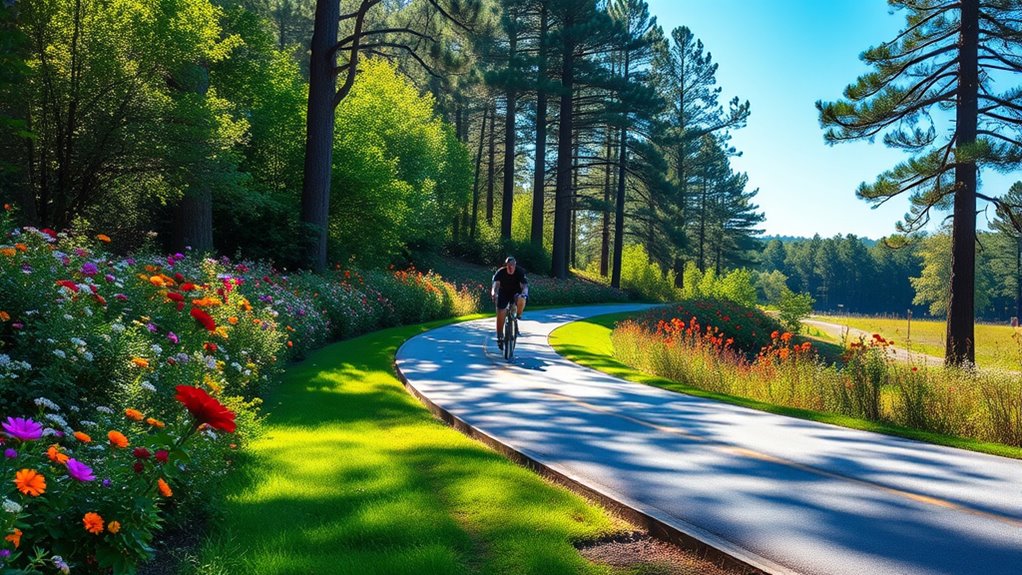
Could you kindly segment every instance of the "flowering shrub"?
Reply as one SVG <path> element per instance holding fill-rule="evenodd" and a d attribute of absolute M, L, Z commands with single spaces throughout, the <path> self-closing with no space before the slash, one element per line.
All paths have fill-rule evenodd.
<path fill-rule="evenodd" d="M 694 320 L 696 324 L 717 330 L 731 340 L 729 347 L 751 358 L 771 342 L 770 333 L 780 330 L 781 325 L 758 309 L 741 305 L 728 300 L 701 298 L 699 299 L 687 300 L 675 305 L 655 308 L 638 317 L 636 321 L 651 331 L 658 331 L 662 323 L 674 326 L 674 319 L 687 324 Z"/>
<path fill-rule="evenodd" d="M 736 341 L 726 329 L 711 325 L 704 328 L 696 317 L 689 315 L 687 320 L 648 313 L 618 324 L 612 333 L 615 356 L 623 362 L 641 370 L 702 389 L 790 407 L 835 413 L 929 431 L 1022 447 L 1022 381 L 1010 373 L 972 370 L 927 369 L 899 363 L 892 358 L 891 342 L 878 334 L 851 344 L 844 357 L 844 366 L 824 364 L 808 341 L 799 342 L 790 332 L 770 331 L 767 342 L 754 357 L 736 350 Z M 713 310 L 711 317 L 723 312 L 708 304 L 701 311 Z"/>
<path fill-rule="evenodd" d="M 78 573 L 133 573 L 136 563 L 151 555 L 150 543 L 161 524 L 161 503 L 174 497 L 178 484 L 187 487 L 189 474 L 200 473 L 222 477 L 224 454 L 230 448 L 228 435 L 236 430 L 235 413 L 199 387 L 177 386 L 178 408 L 160 419 L 131 407 L 119 413 L 103 406 L 89 413 L 77 408 L 64 412 L 54 402 L 39 397 L 37 418 L 8 417 L 2 424 L 4 456 L 0 462 L 1 535 L 0 564 L 4 571 L 30 574 L 74 571 Z M 192 449 L 197 443 L 206 449 Z"/>

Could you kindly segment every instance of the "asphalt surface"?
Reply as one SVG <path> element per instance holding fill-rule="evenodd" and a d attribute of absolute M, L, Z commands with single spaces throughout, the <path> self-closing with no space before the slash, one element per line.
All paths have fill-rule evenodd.
<path fill-rule="evenodd" d="M 767 572 L 824 575 L 1022 575 L 1022 462 L 759 412 L 624 381 L 572 363 L 555 353 L 546 341 L 550 332 L 563 324 L 589 316 L 639 309 L 642 305 L 620 305 L 526 312 L 514 361 L 508 365 L 495 346 L 493 319 L 450 325 L 412 338 L 398 350 L 396 365 L 416 392 L 476 429 L 604 495 L 671 524 Z"/>

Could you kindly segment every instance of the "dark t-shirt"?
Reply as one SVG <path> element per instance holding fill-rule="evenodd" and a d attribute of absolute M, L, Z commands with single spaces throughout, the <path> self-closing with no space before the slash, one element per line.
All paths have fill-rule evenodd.
<path fill-rule="evenodd" d="M 528 283 L 525 270 L 520 266 L 516 266 L 514 274 L 508 274 L 506 267 L 499 268 L 494 275 L 492 281 L 498 283 L 498 293 L 506 297 L 510 297 L 522 292 L 524 285 Z"/>

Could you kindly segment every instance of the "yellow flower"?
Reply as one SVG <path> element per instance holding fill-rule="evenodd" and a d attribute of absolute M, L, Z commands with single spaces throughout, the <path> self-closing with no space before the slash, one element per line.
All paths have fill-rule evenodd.
<path fill-rule="evenodd" d="M 112 534 L 118 533 L 121 527 L 121 525 L 117 520 L 109 522 L 107 526 L 107 530 Z"/>
<path fill-rule="evenodd" d="M 103 524 L 104 524 L 102 517 L 98 513 L 88 512 L 83 516 L 83 523 L 86 531 L 97 535 L 103 532 L 104 528 Z"/>
<path fill-rule="evenodd" d="M 218 326 L 214 332 L 215 334 L 223 339 L 229 339 L 228 333 L 226 327 L 222 326 Z"/>

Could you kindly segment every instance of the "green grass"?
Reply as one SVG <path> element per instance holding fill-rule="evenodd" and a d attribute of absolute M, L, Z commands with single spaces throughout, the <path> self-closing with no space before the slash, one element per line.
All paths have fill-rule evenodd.
<path fill-rule="evenodd" d="M 812 318 L 873 333 L 879 333 L 886 339 L 893 339 L 898 347 L 906 348 L 910 347 L 912 351 L 943 358 L 945 352 L 945 322 L 941 320 L 924 320 L 913 318 L 911 322 L 911 334 L 909 334 L 909 324 L 906 318 L 897 319 L 841 316 L 813 316 Z M 1015 370 L 1022 370 L 1022 350 L 1012 337 L 1015 332 L 1012 327 L 1005 325 L 975 324 L 976 348 L 976 364 L 981 367 Z"/>
<path fill-rule="evenodd" d="M 777 414 L 868 431 L 903 437 L 931 443 L 1018 459 L 1022 459 L 1022 448 L 927 432 L 840 415 L 776 405 L 741 397 L 708 391 L 690 385 L 641 372 L 615 359 L 611 333 L 616 322 L 635 316 L 632 312 L 599 316 L 568 324 L 554 331 L 549 338 L 551 344 L 558 353 L 575 362 L 626 380 L 658 387 L 669 390 Z"/>
<path fill-rule="evenodd" d="M 270 413 L 263 435 L 245 448 L 246 457 L 229 485 L 221 519 L 187 571 L 208 575 L 242 573 L 261 575 L 422 574 L 597 574 L 618 572 L 589 562 L 579 555 L 571 543 L 619 532 L 628 526 L 580 497 L 551 484 L 439 422 L 405 391 L 393 373 L 393 357 L 400 343 L 424 330 L 426 326 L 395 328 L 330 345 L 289 369 L 267 404 Z"/>

